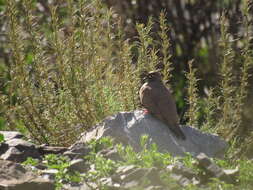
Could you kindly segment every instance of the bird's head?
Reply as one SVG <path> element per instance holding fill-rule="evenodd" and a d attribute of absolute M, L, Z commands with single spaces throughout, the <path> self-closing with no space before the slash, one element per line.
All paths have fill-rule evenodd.
<path fill-rule="evenodd" d="M 159 71 L 153 71 L 149 72 L 146 76 L 146 80 L 149 82 L 156 81 L 162 81 L 162 77 Z"/>

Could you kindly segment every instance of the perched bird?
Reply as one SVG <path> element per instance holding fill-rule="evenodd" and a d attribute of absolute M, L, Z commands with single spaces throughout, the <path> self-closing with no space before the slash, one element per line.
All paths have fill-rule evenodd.
<path fill-rule="evenodd" d="M 141 104 L 147 109 L 149 113 L 166 124 L 169 128 L 176 136 L 178 138 L 185 140 L 186 138 L 179 126 L 179 120 L 176 108 L 176 105 L 170 92 L 168 88 L 163 84 L 161 76 L 159 72 L 157 71 L 153 71 L 143 75 L 144 77 L 144 81 L 146 81 L 142 86 L 140 89 L 139 93 Z"/>

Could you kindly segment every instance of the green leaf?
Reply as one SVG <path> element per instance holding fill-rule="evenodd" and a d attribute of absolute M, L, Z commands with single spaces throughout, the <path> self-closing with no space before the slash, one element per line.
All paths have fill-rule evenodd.
<path fill-rule="evenodd" d="M 0 143 L 4 141 L 4 135 L 0 133 Z"/>

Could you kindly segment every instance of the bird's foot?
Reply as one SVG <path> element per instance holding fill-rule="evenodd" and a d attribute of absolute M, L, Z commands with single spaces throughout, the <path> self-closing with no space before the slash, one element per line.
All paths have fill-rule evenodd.
<path fill-rule="evenodd" d="M 148 114 L 150 112 L 146 109 L 144 109 L 143 112 L 144 114 Z"/>

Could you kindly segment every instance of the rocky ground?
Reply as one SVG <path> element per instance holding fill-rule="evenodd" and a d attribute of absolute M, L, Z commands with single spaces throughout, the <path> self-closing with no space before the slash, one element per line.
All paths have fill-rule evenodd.
<path fill-rule="evenodd" d="M 0 131 L 4 137 L 4 141 L 0 143 L 0 190 L 34 190 L 55 189 L 78 190 L 103 189 L 146 189 L 150 190 L 161 189 L 178 189 L 192 185 L 201 188 L 208 187 L 209 182 L 214 178 L 228 184 L 233 184 L 237 183 L 238 169 L 230 170 L 226 170 L 218 166 L 210 157 L 221 156 L 224 154 L 226 143 L 214 135 L 205 134 L 195 129 L 188 127 L 184 127 L 183 130 L 189 140 L 182 142 L 174 138 L 165 126 L 148 115 L 144 115 L 140 110 L 135 112 L 122 112 L 106 119 L 101 123 L 82 135 L 78 141 L 69 147 L 55 147 L 44 145 L 37 145 L 30 142 L 21 133 L 12 131 Z M 182 156 L 186 157 L 174 157 L 172 156 Z"/>
<path fill-rule="evenodd" d="M 128 164 L 124 157 L 119 153 L 119 149 L 114 146 L 109 147 L 103 146 L 96 150 L 90 145 L 86 145 L 81 143 L 77 143 L 69 148 L 61 147 L 38 146 L 22 139 L 23 137 L 19 132 L 0 132 L 4 134 L 5 142 L 2 142 L 0 148 L 1 152 L 0 169 L 0 189 L 3 190 L 26 190 L 53 189 L 60 187 L 59 189 L 74 190 L 78 189 L 83 190 L 107 188 L 108 189 L 131 189 L 137 187 L 145 189 L 170 189 L 171 185 L 178 187 L 184 187 L 191 184 L 203 187 L 214 177 L 227 183 L 236 183 L 236 175 L 238 175 L 238 170 L 225 170 L 216 165 L 214 162 L 203 153 L 199 154 L 196 158 L 195 169 L 191 167 L 187 167 L 184 162 L 177 161 L 175 163 L 162 166 L 142 167 L 137 164 Z M 105 161 L 104 166 L 109 165 L 107 161 L 111 161 L 113 172 L 109 171 L 109 175 L 97 175 L 101 171 L 95 157 L 100 158 Z M 45 157 L 55 155 L 54 159 L 64 159 L 67 165 L 61 168 L 64 162 L 58 162 L 60 168 L 54 167 L 50 167 L 50 159 L 45 159 Z M 65 175 L 76 175 L 77 172 L 80 178 L 78 181 L 67 179 Z M 34 158 L 24 164 L 23 162 L 30 157 Z M 164 181 L 170 181 L 170 186 Z M 61 185 L 57 187 L 57 183 L 61 183 Z M 60 175 L 59 172 L 65 173 Z M 90 176 L 93 173 L 93 177 Z M 31 162 L 36 161 L 36 163 Z"/>

